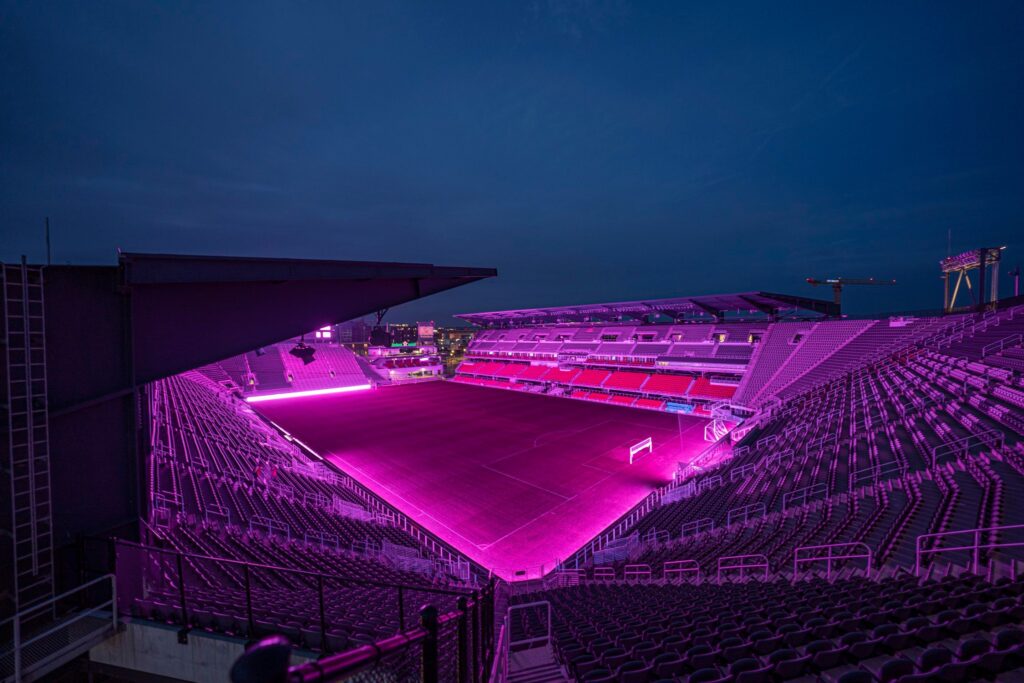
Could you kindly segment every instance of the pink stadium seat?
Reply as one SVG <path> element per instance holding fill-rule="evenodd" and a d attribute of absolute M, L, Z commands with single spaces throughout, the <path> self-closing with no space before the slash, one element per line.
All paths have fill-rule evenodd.
<path fill-rule="evenodd" d="M 539 380 L 548 373 L 551 368 L 549 366 L 541 365 L 530 365 L 517 375 L 517 378 L 521 380 Z"/>
<path fill-rule="evenodd" d="M 736 386 L 728 385 L 713 384 L 705 378 L 699 378 L 693 385 L 690 392 L 691 396 L 698 397 L 724 399 L 731 398 L 734 394 L 736 390 Z"/>
<path fill-rule="evenodd" d="M 494 376 L 505 377 L 516 377 L 529 366 L 522 363 L 509 363 L 502 366 L 494 372 Z"/>
<path fill-rule="evenodd" d="M 623 372 L 613 372 L 610 377 L 606 380 L 603 386 L 609 389 L 616 389 L 630 391 L 635 391 L 640 389 L 644 383 L 651 376 L 646 373 L 638 372 Z"/>
<path fill-rule="evenodd" d="M 663 401 L 645 398 L 637 398 L 633 406 L 644 408 L 662 410 L 666 403 Z"/>
<path fill-rule="evenodd" d="M 610 402 L 612 403 L 629 406 L 634 404 L 635 398 L 631 396 L 619 395 L 615 395 L 611 397 Z"/>
<path fill-rule="evenodd" d="M 560 383 L 570 383 L 573 378 L 581 371 L 575 368 L 560 369 L 562 368 L 553 367 L 542 377 L 546 381 Z"/>
<path fill-rule="evenodd" d="M 643 391 L 648 394 L 652 394 L 672 396 L 684 396 L 692 381 L 692 377 L 685 375 L 657 374 L 651 376 L 644 386 Z"/>
<path fill-rule="evenodd" d="M 610 374 L 607 370 L 585 369 L 570 382 L 574 386 L 580 386 L 599 387 Z"/>

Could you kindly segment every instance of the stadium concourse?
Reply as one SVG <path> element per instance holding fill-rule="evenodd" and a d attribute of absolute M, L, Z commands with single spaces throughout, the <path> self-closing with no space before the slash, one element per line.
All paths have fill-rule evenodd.
<path fill-rule="evenodd" d="M 540 578 L 656 489 L 670 483 L 680 462 L 687 463 L 707 446 L 703 439 L 704 418 L 509 392 L 450 382 L 430 382 L 408 386 L 256 403 L 253 407 L 332 464 L 346 472 L 446 542 L 506 580 Z M 642 454 L 630 465 L 630 447 L 650 437 L 653 452 Z"/>

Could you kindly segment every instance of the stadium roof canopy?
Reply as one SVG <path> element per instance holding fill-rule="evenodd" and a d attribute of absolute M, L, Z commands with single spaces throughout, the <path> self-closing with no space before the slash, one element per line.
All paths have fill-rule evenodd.
<path fill-rule="evenodd" d="M 444 267 L 429 264 L 193 256 L 121 253 L 115 265 L 43 265 L 50 451 L 54 454 L 52 477 L 56 537 L 63 538 L 101 533 L 138 516 L 147 499 L 146 471 L 138 454 L 147 439 L 139 430 L 148 403 L 139 396 L 145 383 L 311 331 L 496 275 L 492 268 Z M 87 496 L 81 491 L 130 491 L 131 495 Z"/>
<path fill-rule="evenodd" d="M 831 316 L 838 315 L 838 307 L 830 301 L 766 292 L 744 292 L 732 294 L 711 295 L 541 308 L 460 314 L 455 316 L 480 326 L 505 326 L 519 324 L 542 324 L 576 322 L 616 322 L 626 320 L 655 321 L 659 318 L 667 318 L 675 321 L 692 320 L 725 320 L 731 318 L 766 318 Z"/>
<path fill-rule="evenodd" d="M 122 287 L 131 293 L 131 313 L 134 337 L 146 341 L 134 349 L 137 379 L 147 381 L 293 337 L 328 324 L 342 322 L 496 275 L 493 268 L 435 266 L 431 264 L 380 262 L 188 256 L 124 253 L 119 257 Z"/>

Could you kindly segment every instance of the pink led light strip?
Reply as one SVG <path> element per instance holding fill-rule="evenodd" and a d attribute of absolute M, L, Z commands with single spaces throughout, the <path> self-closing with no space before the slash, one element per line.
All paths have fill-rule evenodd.
<path fill-rule="evenodd" d="M 295 392 L 249 396 L 245 400 L 250 403 L 305 397 L 331 394 L 344 393 L 355 391 L 367 390 L 372 388 L 372 384 L 363 384 L 361 385 L 356 385 L 323 389 L 299 391 Z"/>

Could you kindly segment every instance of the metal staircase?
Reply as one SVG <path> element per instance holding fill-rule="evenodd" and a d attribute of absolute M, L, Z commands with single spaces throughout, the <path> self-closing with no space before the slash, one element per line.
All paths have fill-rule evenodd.
<path fill-rule="evenodd" d="M 4 425 L 2 474 L 9 507 L 2 516 L 4 529 L 13 557 L 3 559 L 12 562 L 14 600 L 18 611 L 53 598 L 54 568 L 45 340 L 45 326 L 42 267 L 23 264 L 1 264 L 4 310 L 2 335 L 5 376 L 1 406 L 5 414 Z"/>

